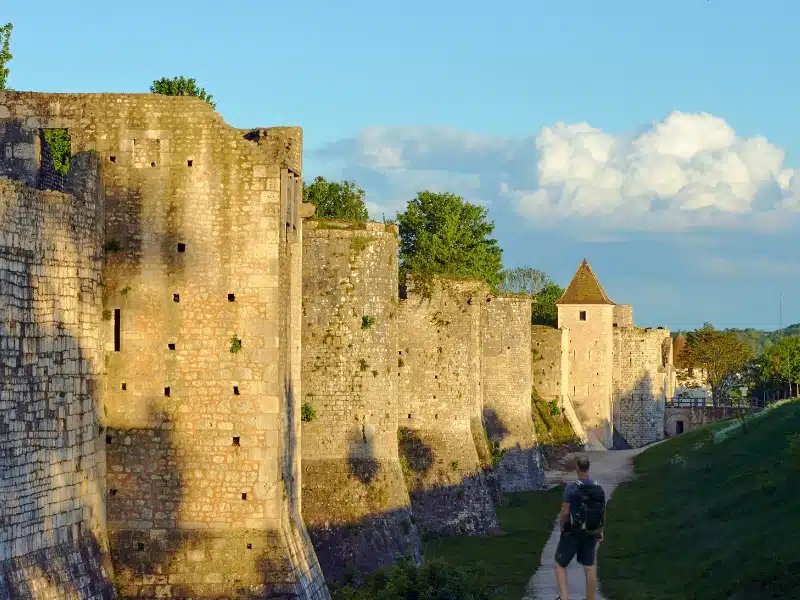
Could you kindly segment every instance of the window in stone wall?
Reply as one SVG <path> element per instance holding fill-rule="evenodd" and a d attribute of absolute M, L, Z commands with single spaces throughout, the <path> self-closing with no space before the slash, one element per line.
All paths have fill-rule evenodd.
<path fill-rule="evenodd" d="M 302 201 L 302 181 L 300 176 L 288 169 L 281 169 L 281 212 L 283 224 L 287 236 L 296 234 L 298 230 L 299 209 L 299 205 Z"/>
<path fill-rule="evenodd" d="M 121 309 L 114 309 L 114 351 L 117 352 L 121 351 Z"/>
<path fill-rule="evenodd" d="M 587 320 L 586 315 L 587 315 L 586 311 L 579 311 L 579 320 L 584 321 L 586 321 Z"/>

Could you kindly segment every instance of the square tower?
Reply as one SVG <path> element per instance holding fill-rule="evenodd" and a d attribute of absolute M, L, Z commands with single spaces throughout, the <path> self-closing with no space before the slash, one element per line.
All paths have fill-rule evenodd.
<path fill-rule="evenodd" d="M 563 391 L 572 401 L 579 418 L 590 437 L 594 437 L 607 448 L 611 448 L 613 444 L 612 393 L 614 303 L 608 296 L 585 258 L 561 298 L 557 301 L 558 315 L 558 327 L 570 331 L 570 347 L 568 359 L 569 371 L 568 387 Z"/>

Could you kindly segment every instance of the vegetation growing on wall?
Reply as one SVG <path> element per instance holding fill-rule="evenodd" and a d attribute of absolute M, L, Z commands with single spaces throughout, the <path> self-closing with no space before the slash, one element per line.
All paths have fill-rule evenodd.
<path fill-rule="evenodd" d="M 7 81 L 10 71 L 7 65 L 13 57 L 10 51 L 10 40 L 13 27 L 12 23 L 8 23 L 1 27 L 0 28 L 0 90 L 8 90 Z"/>
<path fill-rule="evenodd" d="M 363 329 L 369 329 L 376 323 L 375 317 L 367 315 L 362 316 L 361 327 Z"/>
<path fill-rule="evenodd" d="M 192 96 L 200 98 L 215 108 L 215 103 L 212 95 L 208 94 L 204 88 L 198 87 L 195 78 L 178 77 L 168 78 L 165 77 L 154 81 L 150 88 L 150 93 L 172 96 Z"/>
<path fill-rule="evenodd" d="M 301 407 L 301 420 L 304 422 L 311 422 L 315 420 L 317 416 L 315 409 L 309 402 L 304 402 Z"/>
<path fill-rule="evenodd" d="M 412 273 L 416 290 L 426 295 L 430 293 L 430 284 L 434 276 L 453 276 L 485 281 L 493 286 L 502 282 L 502 252 L 495 239 L 490 237 L 494 230 L 494 223 L 487 220 L 487 209 L 464 201 L 461 197 L 451 193 L 438 193 L 423 191 L 407 204 L 406 211 L 397 215 L 400 235 L 400 278 L 402 283 L 406 283 L 407 274 Z"/>
<path fill-rule="evenodd" d="M 559 407 L 556 399 L 542 399 L 534 392 L 531 398 L 532 415 L 536 432 L 538 443 L 544 445 L 559 445 L 572 444 L 579 441 L 574 432 L 568 420 Z"/>
<path fill-rule="evenodd" d="M 233 353 L 238 353 L 242 348 L 242 340 L 234 334 L 231 339 L 230 352 Z"/>
<path fill-rule="evenodd" d="M 564 289 L 558 285 L 543 271 L 530 267 L 518 267 L 502 271 L 502 280 L 498 286 L 499 290 L 506 293 L 525 295 L 531 297 L 533 303 L 531 320 L 532 324 L 556 327 L 558 315 L 556 301 L 564 294 Z"/>
<path fill-rule="evenodd" d="M 63 128 L 54 128 L 52 129 L 42 129 L 43 135 L 52 159 L 55 170 L 63 174 L 68 173 L 71 155 L 71 141 L 69 131 Z"/>
<path fill-rule="evenodd" d="M 369 217 L 364 198 L 365 194 L 364 190 L 357 186 L 354 181 L 345 181 L 339 182 L 327 181 L 323 176 L 317 176 L 312 184 L 303 186 L 303 201 L 316 206 L 315 217 L 359 221 L 366 221 Z"/>

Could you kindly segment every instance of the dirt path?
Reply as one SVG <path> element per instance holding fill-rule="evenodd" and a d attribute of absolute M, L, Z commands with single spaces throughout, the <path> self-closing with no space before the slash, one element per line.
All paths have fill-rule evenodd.
<path fill-rule="evenodd" d="M 649 447 L 620 451 L 593 451 L 571 454 L 567 458 L 580 454 L 588 455 L 591 463 L 590 475 L 603 486 L 608 500 L 619 483 L 629 479 L 633 476 L 633 457 Z M 528 582 L 523 600 L 555 600 L 559 597 L 554 570 L 554 557 L 560 534 L 557 518 L 555 519 L 553 531 L 542 553 L 541 565 Z M 569 600 L 577 600 L 585 598 L 585 578 L 583 569 L 574 559 L 568 569 Z M 575 472 L 551 471 L 546 474 L 548 483 L 553 484 L 565 483 L 576 478 Z M 596 600 L 603 600 L 603 596 L 597 591 Z M 598 554 L 602 556 L 602 543 Z"/>

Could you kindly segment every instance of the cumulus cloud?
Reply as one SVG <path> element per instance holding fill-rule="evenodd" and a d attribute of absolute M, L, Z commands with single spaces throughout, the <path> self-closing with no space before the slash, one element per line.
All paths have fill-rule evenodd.
<path fill-rule="evenodd" d="M 700 227 L 728 227 L 771 231 L 785 227 L 800 215 L 800 172 L 785 165 L 785 152 L 762 137 L 741 138 L 724 120 L 709 114 L 674 112 L 638 131 L 623 135 L 610 134 L 588 124 L 555 124 L 525 138 L 489 136 L 440 127 L 376 127 L 362 130 L 357 136 L 335 142 L 313 153 L 318 159 L 339 161 L 367 189 L 375 210 L 390 211 L 400 209 L 421 189 L 448 190 L 485 204 L 502 205 L 535 227 L 551 227 L 566 221 L 577 227 L 653 231 L 677 231 Z"/>

